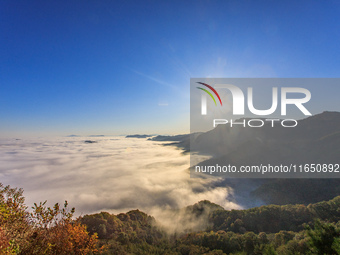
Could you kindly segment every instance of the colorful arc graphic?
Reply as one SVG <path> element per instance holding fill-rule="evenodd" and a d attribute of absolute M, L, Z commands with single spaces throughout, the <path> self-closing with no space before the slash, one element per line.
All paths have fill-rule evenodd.
<path fill-rule="evenodd" d="M 217 106 L 216 102 L 213 96 L 210 92 L 203 88 L 197 87 L 197 88 L 202 90 L 209 94 L 213 100 L 216 106 Z"/>
<path fill-rule="evenodd" d="M 216 90 L 211 86 L 207 84 L 200 82 L 196 82 L 207 87 L 214 92 L 214 93 L 218 98 L 221 105 L 222 107 L 222 102 L 220 97 Z M 210 92 L 205 89 L 198 87 L 197 88 L 202 90 L 209 94 L 212 98 L 215 103 L 215 105 L 217 105 L 215 100 L 213 96 Z"/>

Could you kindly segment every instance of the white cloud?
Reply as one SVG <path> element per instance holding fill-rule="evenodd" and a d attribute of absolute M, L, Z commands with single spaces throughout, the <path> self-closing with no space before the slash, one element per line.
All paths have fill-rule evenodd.
<path fill-rule="evenodd" d="M 158 142 L 149 141 L 142 139 L 115 137 L 87 138 L 74 137 L 68 138 L 41 139 L 31 140 L 14 140 L 6 139 L 0 140 L 0 175 L 2 184 L 25 188 L 26 205 L 30 206 L 35 202 L 48 200 L 49 205 L 67 200 L 72 207 L 76 207 L 77 215 L 102 211 L 108 211 L 113 213 L 124 212 L 137 208 L 148 213 L 156 213 L 166 209 L 181 208 L 205 199 L 216 203 L 228 209 L 240 207 L 238 205 L 227 200 L 227 195 L 233 190 L 223 187 L 212 187 L 213 179 L 190 178 L 188 173 L 189 161 L 189 155 L 183 155 L 182 151 L 170 146 L 163 146 Z M 88 139 L 94 140 L 98 143 L 84 143 Z"/>

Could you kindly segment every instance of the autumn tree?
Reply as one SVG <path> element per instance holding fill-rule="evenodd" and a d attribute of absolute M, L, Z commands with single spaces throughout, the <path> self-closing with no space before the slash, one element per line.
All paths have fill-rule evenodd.
<path fill-rule="evenodd" d="M 97 234 L 90 235 L 87 230 L 85 225 L 82 225 L 79 220 L 73 220 L 75 209 L 68 209 L 67 200 L 62 208 L 57 202 L 52 208 L 46 206 L 46 202 L 35 204 L 30 214 L 27 210 L 27 206 L 24 203 L 23 190 L 7 186 L 3 186 L 0 182 L 0 254 L 68 254 L 72 255 L 81 254 L 97 254 L 102 252 L 104 248 L 98 248 Z"/>
<path fill-rule="evenodd" d="M 23 196 L 23 189 L 11 188 L 9 185 L 5 186 L 0 182 L 0 250 L 2 254 L 15 254 L 20 252 L 20 247 L 27 245 L 27 237 L 31 234 L 30 230 L 31 230 L 28 212 L 26 210 L 27 208 L 24 203 L 25 199 Z"/>

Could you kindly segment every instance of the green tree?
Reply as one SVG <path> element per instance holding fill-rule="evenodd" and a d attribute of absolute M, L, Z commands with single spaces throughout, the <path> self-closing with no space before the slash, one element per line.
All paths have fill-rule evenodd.
<path fill-rule="evenodd" d="M 339 248 L 340 229 L 333 224 L 325 222 L 321 222 L 320 220 L 314 220 L 314 228 L 309 227 L 311 226 L 306 226 L 307 234 L 310 239 L 308 243 L 312 251 L 316 254 L 324 255 L 325 254 L 338 254 Z"/>

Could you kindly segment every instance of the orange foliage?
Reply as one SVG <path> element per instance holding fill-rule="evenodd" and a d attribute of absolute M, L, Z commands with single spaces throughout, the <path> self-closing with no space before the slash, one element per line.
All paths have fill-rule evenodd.
<path fill-rule="evenodd" d="M 8 238 L 2 229 L 1 227 L 0 230 L 0 254 L 6 254 L 7 251 L 9 247 L 9 240 Z"/>
<path fill-rule="evenodd" d="M 97 248 L 97 237 L 95 234 L 91 236 L 88 233 L 85 226 L 78 223 L 64 222 L 57 225 L 53 227 L 43 229 L 39 229 L 34 233 L 32 242 L 30 243 L 33 245 L 24 251 L 26 252 L 41 254 L 84 254 L 99 254 L 102 250 Z"/>

